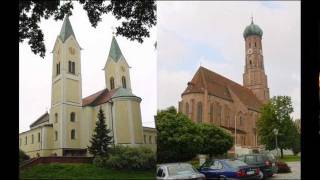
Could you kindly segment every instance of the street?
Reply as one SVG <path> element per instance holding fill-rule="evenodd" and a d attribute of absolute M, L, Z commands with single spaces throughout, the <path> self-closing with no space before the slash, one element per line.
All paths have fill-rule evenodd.
<path fill-rule="evenodd" d="M 301 162 L 299 161 L 295 162 L 287 162 L 288 166 L 290 167 L 292 172 L 290 173 L 284 173 L 276 174 L 272 177 L 269 179 L 301 179 Z"/>

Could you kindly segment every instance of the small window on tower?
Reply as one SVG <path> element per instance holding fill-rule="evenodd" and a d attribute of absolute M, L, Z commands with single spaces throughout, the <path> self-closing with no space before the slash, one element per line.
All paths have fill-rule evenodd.
<path fill-rule="evenodd" d="M 123 88 L 126 88 L 126 79 L 123 75 L 122 77 L 122 82 Z"/>
<path fill-rule="evenodd" d="M 56 75 L 59 75 L 60 73 L 60 62 L 56 64 Z"/>
<path fill-rule="evenodd" d="M 58 133 L 59 132 L 55 131 L 55 141 L 59 140 L 58 139 Z"/>
<path fill-rule="evenodd" d="M 256 46 L 256 41 L 255 43 L 255 48 Z"/>
<path fill-rule="evenodd" d="M 251 43 L 249 43 L 249 48 L 251 48 Z"/>
<path fill-rule="evenodd" d="M 75 122 L 75 113 L 73 111 L 70 115 L 70 120 L 71 122 Z"/>
<path fill-rule="evenodd" d="M 250 59 L 250 65 L 252 65 L 252 61 Z"/>
<path fill-rule="evenodd" d="M 41 139 L 40 134 L 40 133 L 38 133 L 38 142 L 40 142 L 40 137 Z"/>
<path fill-rule="evenodd" d="M 110 89 L 114 89 L 114 78 L 112 76 L 110 79 Z"/>
<path fill-rule="evenodd" d="M 59 122 L 58 121 L 58 115 L 59 114 L 55 113 L 55 123 Z"/>
<path fill-rule="evenodd" d="M 75 129 L 72 129 L 71 132 L 71 138 L 73 141 L 76 137 L 75 136 Z"/>
<path fill-rule="evenodd" d="M 75 62 L 72 62 L 72 73 L 75 74 Z"/>

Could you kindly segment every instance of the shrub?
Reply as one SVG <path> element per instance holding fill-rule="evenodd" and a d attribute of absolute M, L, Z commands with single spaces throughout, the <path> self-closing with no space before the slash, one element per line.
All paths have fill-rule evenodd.
<path fill-rule="evenodd" d="M 30 158 L 25 152 L 20 149 L 19 150 L 19 163 L 23 163 L 22 162 L 30 159 Z"/>
<path fill-rule="evenodd" d="M 106 166 L 107 158 L 106 157 L 96 156 L 95 158 L 94 156 L 93 163 L 94 165 L 98 167 L 105 167 Z"/>
<path fill-rule="evenodd" d="M 138 147 L 132 148 L 134 147 L 120 146 L 116 146 L 111 152 L 109 157 L 106 162 L 106 166 L 116 169 L 123 169 L 142 170 L 146 170 L 155 168 L 156 162 L 156 158 L 155 154 L 151 149 L 144 147 Z"/>

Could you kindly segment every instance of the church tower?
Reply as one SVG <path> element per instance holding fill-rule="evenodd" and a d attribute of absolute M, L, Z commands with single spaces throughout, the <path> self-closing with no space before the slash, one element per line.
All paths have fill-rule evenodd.
<path fill-rule="evenodd" d="M 76 149 L 80 147 L 80 141 L 78 133 L 79 133 L 82 114 L 82 94 L 81 71 L 81 57 L 80 52 L 81 48 L 77 41 L 70 22 L 68 16 L 66 16 L 63 23 L 60 33 L 57 38 L 52 52 L 53 54 L 52 79 L 52 90 L 50 116 L 49 120 L 53 125 L 53 130 L 52 135 L 53 145 L 52 149 L 56 149 L 55 153 L 59 156 L 65 155 L 66 151 L 65 149 Z"/>
<path fill-rule="evenodd" d="M 253 23 L 253 18 L 251 24 L 246 27 L 243 34 L 245 41 L 245 67 L 243 77 L 243 85 L 254 93 L 261 102 L 266 103 L 269 99 L 269 90 L 267 82 L 267 77 L 265 73 L 264 66 L 262 46 L 262 38 L 263 32 L 261 28 L 257 25 Z"/>
<path fill-rule="evenodd" d="M 131 86 L 129 68 L 130 68 L 120 49 L 118 44 L 114 36 L 113 35 L 109 54 L 104 68 L 105 74 L 105 78 L 106 88 L 110 90 L 115 89 L 121 87 L 130 91 L 131 93 Z"/>

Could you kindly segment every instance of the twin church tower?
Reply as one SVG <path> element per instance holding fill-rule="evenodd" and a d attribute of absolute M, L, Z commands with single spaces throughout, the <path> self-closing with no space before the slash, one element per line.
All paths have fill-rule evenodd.
<path fill-rule="evenodd" d="M 89 155 L 87 148 L 90 144 L 90 140 L 94 131 L 97 119 L 97 115 L 100 108 L 104 111 L 106 119 L 106 123 L 112 134 L 114 143 L 119 144 L 133 146 L 139 146 L 145 144 L 146 135 L 147 133 L 151 143 L 151 138 L 155 139 L 155 132 L 150 128 L 143 127 L 141 117 L 140 103 L 142 99 L 132 93 L 129 69 L 129 66 L 119 47 L 115 37 L 112 37 L 111 45 L 104 69 L 105 73 L 105 82 L 106 88 L 82 99 L 81 55 L 81 48 L 77 40 L 68 17 L 65 17 L 60 33 L 56 39 L 54 47 L 52 52 L 53 56 L 52 77 L 52 91 L 50 113 L 46 113 L 33 123 L 31 125 L 29 131 L 20 134 L 20 148 L 32 157 L 39 156 L 48 156 L 52 155 L 63 156 L 77 155 L 75 156 L 85 156 Z M 155 148 L 155 140 L 153 144 L 152 148 Z"/>

